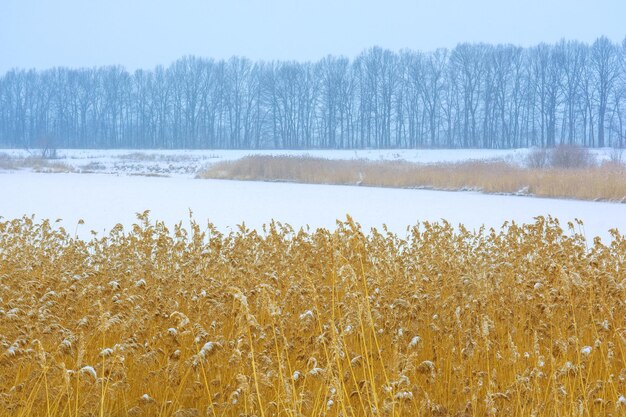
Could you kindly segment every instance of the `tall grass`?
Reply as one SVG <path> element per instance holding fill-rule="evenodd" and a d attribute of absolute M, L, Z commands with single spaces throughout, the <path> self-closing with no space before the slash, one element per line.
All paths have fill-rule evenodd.
<path fill-rule="evenodd" d="M 29 169 L 35 172 L 46 173 L 61 173 L 74 172 L 74 168 L 64 163 L 40 157 L 28 157 L 24 158 L 14 157 L 4 153 L 0 153 L 0 170 L 14 170 Z"/>
<path fill-rule="evenodd" d="M 618 163 L 607 163 L 597 166 L 588 166 L 581 168 L 527 168 L 496 161 L 474 161 L 455 163 L 424 165 L 400 161 L 329 160 L 320 158 L 277 156 L 250 156 L 239 160 L 219 162 L 199 174 L 201 178 L 273 181 L 289 181 L 307 183 L 358 185 L 407 188 L 423 187 L 447 190 L 460 190 L 471 189 L 491 193 L 521 193 L 539 196 L 597 200 L 626 201 L 626 166 Z"/>
<path fill-rule="evenodd" d="M 365 233 L 352 219 L 337 224 L 337 230 L 298 231 L 274 222 L 261 233 L 243 228 L 224 235 L 211 226 L 167 229 L 162 223 L 150 223 L 145 212 L 129 232 L 118 226 L 106 237 L 82 242 L 46 221 L 38 223 L 27 217 L 0 223 L 0 416 L 347 416 L 622 415 L 626 409 L 626 338 L 624 319 L 626 292 L 626 239 L 615 231 L 612 244 L 588 243 L 576 232 L 581 224 L 570 224 L 564 232 L 557 220 L 540 218 L 532 225 L 505 224 L 500 230 L 472 232 L 446 224 L 425 223 L 408 229 L 405 237 L 382 230 Z"/>

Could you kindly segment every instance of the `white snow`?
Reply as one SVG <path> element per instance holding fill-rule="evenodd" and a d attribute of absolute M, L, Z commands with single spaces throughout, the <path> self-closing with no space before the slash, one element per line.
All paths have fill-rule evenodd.
<path fill-rule="evenodd" d="M 158 178 L 154 177 L 83 174 L 39 174 L 21 171 L 0 174 L 0 216 L 10 219 L 33 214 L 39 219 L 63 219 L 60 225 L 82 238 L 90 238 L 92 229 L 102 236 L 119 223 L 127 229 L 137 221 L 136 214 L 147 209 L 151 210 L 150 219 L 164 221 L 169 227 L 181 222 L 188 225 L 189 210 L 193 210 L 193 218 L 203 226 L 209 221 L 222 231 L 236 230 L 238 224 L 245 222 L 246 227 L 258 229 L 274 219 L 298 228 L 309 226 L 314 229 L 320 227 L 335 228 L 337 219 L 343 220 L 348 213 L 367 230 L 386 224 L 390 231 L 405 234 L 407 226 L 423 221 L 438 221 L 445 219 L 454 225 L 461 223 L 471 230 L 482 226 L 498 228 L 506 221 L 531 222 L 535 216 L 551 215 L 560 219 L 562 227 L 566 229 L 566 223 L 577 218 L 584 221 L 583 231 L 589 240 L 598 235 L 606 242 L 610 240 L 609 228 L 618 228 L 622 233 L 626 233 L 626 204 L 483 194 L 475 192 L 454 192 L 422 190 L 373 188 L 365 187 L 215 180 L 200 180 L 187 177 Z M 86 224 L 78 224 L 83 218 Z"/>
<path fill-rule="evenodd" d="M 205 356 L 213 351 L 214 347 L 214 343 L 209 341 L 210 342 L 206 342 L 200 350 L 198 354 L 202 357 L 204 358 Z"/>
<path fill-rule="evenodd" d="M 143 394 L 140 399 L 144 403 L 151 403 L 155 401 L 154 399 L 147 394 Z"/>
<path fill-rule="evenodd" d="M 112 355 L 113 353 L 113 349 L 109 348 L 105 348 L 100 351 L 99 356 L 104 357 L 108 357 Z"/>
<path fill-rule="evenodd" d="M 208 165 L 220 161 L 237 159 L 249 155 L 307 155 L 332 159 L 401 160 L 424 163 L 453 162 L 474 159 L 505 159 L 512 162 L 521 162 L 529 149 L 511 150 L 330 150 L 308 151 L 188 150 L 58 150 L 58 159 L 50 161 L 67 164 L 79 172 L 94 172 L 90 174 L 35 174 L 27 170 L 0 171 L 0 216 L 9 219 L 34 214 L 39 219 L 63 219 L 61 226 L 83 238 L 89 238 L 91 229 L 101 235 L 120 223 L 127 228 L 136 221 L 135 213 L 151 210 L 151 219 L 164 221 L 170 226 L 188 219 L 190 209 L 200 224 L 210 221 L 223 231 L 233 230 L 244 221 L 247 227 L 258 229 L 273 219 L 298 227 L 334 227 L 337 219 L 343 220 L 348 213 L 366 229 L 386 224 L 390 230 L 401 234 L 419 221 L 438 221 L 442 219 L 474 229 L 483 225 L 498 228 L 504 221 L 531 222 L 535 216 L 550 215 L 561 219 L 563 225 L 577 217 L 585 222 L 584 232 L 589 240 L 598 235 L 608 241 L 610 227 L 626 232 L 626 206 L 618 204 L 510 196 L 487 195 L 470 192 L 451 192 L 335 186 L 206 180 L 193 180 L 194 175 Z M 30 156 L 25 150 L 0 150 L 0 155 L 4 153 L 16 158 Z M 593 150 L 600 160 L 608 158 L 609 149 Z M 171 178 L 146 177 L 155 174 Z M 140 279 L 136 285 L 146 285 Z"/>
<path fill-rule="evenodd" d="M 421 341 L 421 340 L 420 336 L 414 336 L 411 340 L 409 344 L 409 348 L 416 348 Z"/>
<path fill-rule="evenodd" d="M 7 356 L 12 357 L 12 356 L 16 356 L 16 352 L 18 351 L 19 347 L 14 344 L 7 349 Z"/>
<path fill-rule="evenodd" d="M 311 310 L 307 310 L 299 316 L 300 320 L 311 320 L 314 318 L 314 314 Z"/>
<path fill-rule="evenodd" d="M 313 376 L 317 376 L 321 375 L 324 371 L 324 369 L 317 366 L 315 366 L 309 371 L 309 375 Z"/>
<path fill-rule="evenodd" d="M 95 379 L 97 380 L 97 374 L 95 370 L 92 366 L 83 366 L 80 370 L 81 373 L 89 374 L 90 375 Z"/>
<path fill-rule="evenodd" d="M 403 391 L 396 393 L 394 397 L 397 400 L 412 400 L 413 398 L 413 393 L 409 391 Z"/>

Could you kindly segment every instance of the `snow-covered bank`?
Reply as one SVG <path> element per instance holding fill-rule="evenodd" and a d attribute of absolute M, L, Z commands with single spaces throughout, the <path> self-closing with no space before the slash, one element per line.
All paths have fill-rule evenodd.
<path fill-rule="evenodd" d="M 119 150 L 61 149 L 57 152 L 57 158 L 50 161 L 64 164 L 78 172 L 87 172 L 140 175 L 191 176 L 216 162 L 240 159 L 248 155 L 309 156 L 330 159 L 361 159 L 373 161 L 388 160 L 402 160 L 418 163 L 435 163 L 458 162 L 472 160 L 486 160 L 501 159 L 520 164 L 528 153 L 530 149 L 511 149 L 503 150 L 481 149 L 401 149 L 379 150 Z M 29 152 L 19 149 L 0 150 L 0 156 L 4 154 L 14 158 L 26 158 L 41 153 L 35 150 Z M 607 148 L 590 150 L 599 160 L 608 160 L 611 151 Z"/>
<path fill-rule="evenodd" d="M 170 226 L 180 221 L 187 222 L 189 210 L 193 211 L 195 219 L 201 223 L 211 221 L 220 229 L 226 231 L 243 222 L 249 227 L 258 228 L 273 219 L 288 223 L 297 228 L 306 226 L 334 228 L 336 219 L 344 219 L 348 213 L 366 229 L 386 224 L 391 231 L 404 234 L 407 226 L 423 221 L 437 221 L 444 219 L 455 225 L 461 223 L 472 230 L 484 225 L 498 228 L 506 221 L 531 222 L 536 215 L 551 215 L 560 219 L 563 226 L 576 218 L 584 221 L 587 239 L 599 236 L 606 242 L 610 239 L 609 229 L 618 228 L 622 233 L 626 232 L 626 205 L 621 204 L 481 194 L 472 192 L 455 192 L 339 186 L 209 180 L 197 180 L 183 177 L 161 178 L 88 174 L 38 174 L 19 171 L 0 175 L 0 215 L 6 219 L 35 214 L 36 218 L 63 219 L 62 225 L 72 232 L 77 228 L 79 237 L 89 238 L 91 229 L 103 234 L 119 222 L 127 227 L 136 222 L 135 213 L 150 209 L 152 220 L 163 220 Z M 84 219 L 85 225 L 77 225 L 79 219 Z"/>

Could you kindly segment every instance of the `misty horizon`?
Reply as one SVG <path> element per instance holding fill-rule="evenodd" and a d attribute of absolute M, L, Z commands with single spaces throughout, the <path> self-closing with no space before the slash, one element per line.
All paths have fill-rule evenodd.
<path fill-rule="evenodd" d="M 614 146 L 623 147 L 626 142 L 626 64 L 626 43 L 617 44 L 602 36 L 591 45 L 573 41 L 523 48 L 509 45 L 459 44 L 453 50 L 441 49 L 426 54 L 409 50 L 398 53 L 377 47 L 365 50 L 353 60 L 330 56 L 315 62 L 276 61 L 265 63 L 242 58 L 216 61 L 192 56 L 180 58 L 167 67 L 130 72 L 117 65 L 91 69 L 15 70 L 0 78 L 0 144 L 10 147 L 43 146 L 89 148 L 271 148 L 280 149 L 325 148 L 405 148 L 428 147 L 502 148 L 575 144 L 594 147 Z"/>
<path fill-rule="evenodd" d="M 6 0 L 0 7 L 0 111 L 0 144 L 10 147 L 35 146 L 44 142 L 60 147 L 266 148 L 469 147 L 500 148 L 570 144 L 598 147 L 626 145 L 626 2 L 615 0 L 555 0 L 467 1 L 353 0 L 337 1 L 239 0 L 224 2 L 189 0 L 179 4 L 164 0 L 106 1 L 61 0 L 50 3 L 34 0 Z"/>
<path fill-rule="evenodd" d="M 626 3 L 615 0 L 542 2 L 538 0 L 503 2 L 488 0 L 470 3 L 454 0 L 435 2 L 397 0 L 381 3 L 372 0 L 335 2 L 328 0 L 295 3 L 287 0 L 218 2 L 191 0 L 180 4 L 163 1 L 138 0 L 133 2 L 64 0 L 47 3 L 34 0 L 6 0 L 0 7 L 0 75 L 12 68 L 41 69 L 60 67 L 78 68 L 119 65 L 131 71 L 167 65 L 181 57 L 191 55 L 219 60 L 237 56 L 257 61 L 317 61 L 329 55 L 353 58 L 366 49 L 376 46 L 396 52 L 403 50 L 433 51 L 439 48 L 451 48 L 460 43 L 480 43 L 529 47 L 542 43 L 552 44 L 564 39 L 590 43 L 604 35 L 614 43 L 621 43 L 626 33 L 622 17 L 626 15 Z"/>
<path fill-rule="evenodd" d="M 408 48 L 395 49 L 391 48 L 386 48 L 380 45 L 372 45 L 363 49 L 352 56 L 341 54 L 335 54 L 329 53 L 316 59 L 306 59 L 302 60 L 294 59 L 253 59 L 249 57 L 235 54 L 225 57 L 208 56 L 193 54 L 186 54 L 176 57 L 172 61 L 144 67 L 129 67 L 123 64 L 113 62 L 100 65 L 82 66 L 57 65 L 43 68 L 29 67 L 12 67 L 3 72 L 0 72 L 0 77 L 12 71 L 32 71 L 43 72 L 60 68 L 69 70 L 100 69 L 110 67 L 116 67 L 128 72 L 133 73 L 137 71 L 153 71 L 159 68 L 166 68 L 185 58 L 195 58 L 217 62 L 225 62 L 235 59 L 244 59 L 256 64 L 288 63 L 307 64 L 314 64 L 327 58 L 340 59 L 346 59 L 353 61 L 362 55 L 373 49 L 381 49 L 395 54 L 410 53 L 414 53 L 427 55 L 435 53 L 438 50 L 444 50 L 449 52 L 462 45 L 477 46 L 483 45 L 488 47 L 499 48 L 521 48 L 526 50 L 530 50 L 539 47 L 543 45 L 551 47 L 564 43 L 577 43 L 589 47 L 598 39 L 606 38 L 613 44 L 626 48 L 626 36 L 621 40 L 614 40 L 603 34 L 590 42 L 586 42 L 575 39 L 570 39 L 562 38 L 556 42 L 541 42 L 527 46 L 517 44 L 507 43 L 472 42 L 460 42 L 452 47 L 439 47 L 434 49 L 424 50 L 419 50 Z"/>

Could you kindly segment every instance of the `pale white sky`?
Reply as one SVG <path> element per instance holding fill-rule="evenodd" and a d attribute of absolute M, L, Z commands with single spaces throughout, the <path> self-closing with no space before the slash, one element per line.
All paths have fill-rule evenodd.
<path fill-rule="evenodd" d="M 395 50 L 403 49 L 430 50 L 440 47 L 453 47 L 460 42 L 511 43 L 526 46 L 543 42 L 555 42 L 562 38 L 591 42 L 601 34 L 619 43 L 626 37 L 626 0 L 307 0 L 0 0 L 0 75 L 12 68 L 47 68 L 55 66 L 75 67 L 120 64 L 131 70 L 169 64 L 183 55 L 189 54 L 220 59 L 238 55 L 253 59 L 316 60 L 328 54 L 354 57 L 364 49 L 376 45 Z"/>

